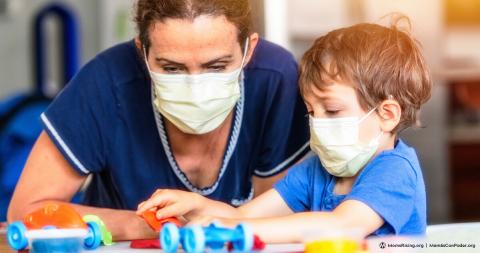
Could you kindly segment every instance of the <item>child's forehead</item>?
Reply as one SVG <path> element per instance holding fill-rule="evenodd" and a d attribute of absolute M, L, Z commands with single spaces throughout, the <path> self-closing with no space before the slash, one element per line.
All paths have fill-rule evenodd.
<path fill-rule="evenodd" d="M 321 83 L 311 84 L 310 85 L 312 90 L 312 94 L 318 96 L 322 97 L 323 96 L 337 96 L 339 95 L 346 96 L 350 95 L 351 96 L 356 94 L 355 90 L 356 90 L 354 85 L 350 82 L 341 80 L 329 80 Z"/>
<path fill-rule="evenodd" d="M 313 102 L 318 101 L 318 102 L 331 100 L 348 101 L 357 101 L 357 93 L 355 87 L 351 83 L 338 80 L 337 81 L 333 81 L 325 83 L 317 84 L 310 84 L 310 92 L 306 92 L 304 95 L 306 102 Z"/>

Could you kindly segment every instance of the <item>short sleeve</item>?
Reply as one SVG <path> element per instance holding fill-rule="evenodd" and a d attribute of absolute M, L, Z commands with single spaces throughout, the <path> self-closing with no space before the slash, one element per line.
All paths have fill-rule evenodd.
<path fill-rule="evenodd" d="M 269 107 L 265 122 L 263 139 L 261 143 L 260 152 L 254 172 L 255 176 L 262 177 L 269 177 L 279 173 L 288 168 L 297 162 L 307 154 L 309 150 L 308 139 L 309 134 L 308 129 L 308 121 L 305 116 L 307 112 L 298 88 L 298 74 L 297 65 L 292 57 L 291 63 L 287 64 L 283 73 L 277 73 L 277 79 L 272 78 L 271 82 L 278 82 L 277 88 L 274 92 L 272 102 Z"/>
<path fill-rule="evenodd" d="M 106 159 L 106 151 L 107 133 L 112 132 L 112 126 L 108 125 L 113 121 L 111 114 L 114 109 L 107 105 L 112 104 L 113 96 L 111 92 L 111 81 L 105 67 L 98 57 L 97 57 L 82 68 L 79 73 L 75 76 L 57 96 L 47 109 L 41 116 L 45 131 L 65 158 L 76 171 L 83 175 L 93 172 L 99 172 L 105 167 Z"/>
<path fill-rule="evenodd" d="M 290 208 L 294 212 L 298 212 L 309 211 L 311 208 L 313 188 L 312 181 L 314 177 L 314 171 L 316 167 L 315 162 L 316 157 L 311 157 L 294 166 L 290 169 L 285 177 L 277 182 L 274 186 L 274 188 L 280 195 L 285 202 Z"/>
<path fill-rule="evenodd" d="M 408 222 L 414 210 L 416 193 L 417 177 L 416 172 L 408 160 L 401 156 L 391 156 L 379 157 L 373 160 L 371 164 L 365 168 L 357 180 L 350 193 L 346 196 L 345 200 L 352 199 L 360 201 L 367 205 L 383 218 L 386 224 L 388 225 L 398 234 L 403 226 Z"/>

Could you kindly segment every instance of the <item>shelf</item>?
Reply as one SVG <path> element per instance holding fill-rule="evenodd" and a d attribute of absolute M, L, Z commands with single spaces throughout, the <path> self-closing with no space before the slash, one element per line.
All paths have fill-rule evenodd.
<path fill-rule="evenodd" d="M 451 126 L 449 130 L 449 142 L 452 143 L 479 143 L 480 145 L 480 124 L 476 125 L 472 124 L 471 125 L 467 124 L 456 124 L 458 125 Z"/>

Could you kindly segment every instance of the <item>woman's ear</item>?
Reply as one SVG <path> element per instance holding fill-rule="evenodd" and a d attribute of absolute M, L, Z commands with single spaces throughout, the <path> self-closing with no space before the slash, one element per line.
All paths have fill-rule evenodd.
<path fill-rule="evenodd" d="M 257 45 L 259 40 L 259 36 L 258 33 L 254 33 L 249 36 L 249 46 L 246 57 L 245 62 L 245 66 L 249 63 L 253 55 L 253 53 Z"/>
<path fill-rule="evenodd" d="M 142 44 L 139 37 L 137 35 L 134 40 L 135 42 L 135 46 L 136 44 L 137 49 L 143 52 L 143 49 Z"/>
<path fill-rule="evenodd" d="M 400 121 L 401 117 L 401 107 L 397 101 L 393 99 L 388 99 L 384 101 L 383 101 L 378 108 L 378 113 L 380 120 L 380 126 L 383 132 L 387 132 L 389 133 L 393 131 L 398 125 Z"/>

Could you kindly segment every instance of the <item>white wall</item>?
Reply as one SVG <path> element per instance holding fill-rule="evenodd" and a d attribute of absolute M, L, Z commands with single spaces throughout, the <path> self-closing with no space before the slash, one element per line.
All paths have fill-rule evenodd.
<path fill-rule="evenodd" d="M 99 35 L 100 43 L 100 47 L 102 50 L 112 46 L 120 42 L 132 39 L 136 33 L 135 27 L 133 22 L 134 8 L 135 1 L 131 0 L 103 0 L 99 2 L 99 8 L 101 12 L 99 19 L 99 23 L 100 31 Z"/>
<path fill-rule="evenodd" d="M 8 0 L 10 5 L 9 10 L 0 17 L 0 32 L 1 36 L 0 43 L 0 99 L 19 90 L 29 90 L 32 85 L 33 80 L 30 66 L 32 58 L 31 53 L 31 27 L 34 14 L 46 3 L 52 1 L 42 0 L 33 1 L 29 0 Z M 58 0 L 57 2 L 67 3 L 71 5 L 81 19 L 82 57 L 82 62 L 86 61 L 94 56 L 99 49 L 97 36 L 98 32 L 97 19 L 97 0 Z"/>

